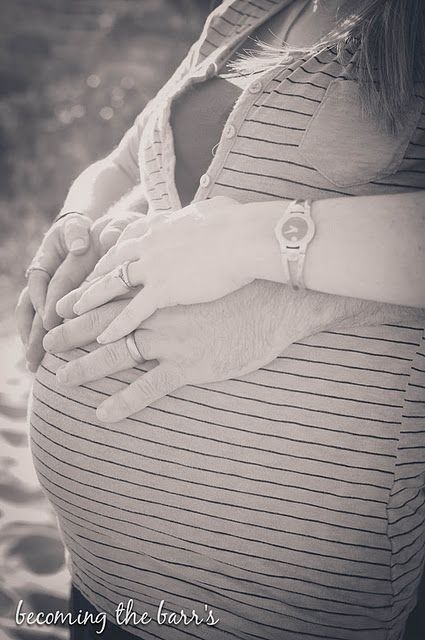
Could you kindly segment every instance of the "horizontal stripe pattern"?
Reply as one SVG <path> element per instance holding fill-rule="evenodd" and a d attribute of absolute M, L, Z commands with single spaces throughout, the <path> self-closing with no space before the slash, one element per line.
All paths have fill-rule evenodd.
<path fill-rule="evenodd" d="M 170 610 L 202 611 L 206 603 L 221 620 L 217 627 L 195 626 L 173 629 L 154 624 L 129 630 L 137 637 L 164 640 L 182 638 L 260 640 L 399 640 L 417 588 L 425 553 L 424 501 L 425 443 L 425 369 L 424 326 L 387 325 L 323 332 L 290 346 L 276 360 L 245 377 L 211 385 L 188 385 L 117 425 L 98 424 L 94 410 L 101 400 L 124 387 L 145 371 L 142 366 L 75 389 L 60 388 L 54 374 L 62 363 L 96 347 L 45 357 L 35 382 L 30 415 L 32 452 L 39 479 L 55 508 L 71 558 L 71 568 L 76 586 L 95 607 L 112 617 L 118 602 L 133 598 L 136 612 L 153 611 L 163 597 Z M 261 93 L 244 92 L 229 120 L 236 134 L 223 137 L 208 172 L 211 184 L 198 192 L 196 200 L 226 194 L 242 202 L 275 198 L 319 198 L 407 191 L 425 187 L 425 115 L 420 118 L 396 174 L 345 189 L 334 185 L 306 161 L 298 148 L 332 81 L 347 79 L 349 73 L 330 50 L 265 74 Z M 225 0 L 209 19 L 200 38 L 173 77 L 139 117 L 121 147 L 118 161 L 133 175 L 135 155 L 151 212 L 171 211 L 180 205 L 174 182 L 172 134 L 168 125 L 172 99 L 190 84 L 207 78 L 209 62 L 224 60 L 227 50 L 286 3 L 278 0 Z M 417 87 L 418 99 L 425 100 L 423 86 Z"/>
<path fill-rule="evenodd" d="M 115 602 L 134 597 L 138 611 L 152 610 L 165 593 L 170 606 L 192 608 L 191 602 L 207 602 L 221 619 L 223 637 L 279 638 L 283 628 L 292 638 L 309 637 L 309 629 L 322 638 L 386 638 L 405 614 L 405 605 L 423 543 L 419 476 L 415 481 L 394 481 L 404 443 L 400 433 L 410 425 L 403 416 L 417 393 L 418 378 L 411 379 L 411 361 L 418 363 L 422 329 L 389 326 L 320 334 L 292 346 L 270 365 L 242 378 L 212 385 L 184 387 L 138 415 L 114 426 L 97 423 L 94 411 L 101 398 L 118 390 L 143 372 L 143 366 L 77 389 L 58 389 L 54 373 L 68 356 L 45 356 L 34 390 L 31 424 L 33 456 L 40 479 L 56 509 L 71 553 L 76 584 L 96 607 L 113 613 Z M 359 374 L 344 367 L 342 356 L 371 369 L 359 381 Z M 168 638 L 163 628 L 150 628 L 158 638 Z M 203 627 L 190 631 L 204 639 Z M 407 436 L 417 444 L 417 431 Z M 313 358 L 306 361 L 305 352 L 310 349 Z M 334 349 L 341 351 L 336 365 Z"/>

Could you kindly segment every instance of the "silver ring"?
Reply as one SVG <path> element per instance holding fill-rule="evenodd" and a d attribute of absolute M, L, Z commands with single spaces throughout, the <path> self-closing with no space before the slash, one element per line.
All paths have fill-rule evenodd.
<path fill-rule="evenodd" d="M 130 262 L 131 261 L 126 261 L 117 267 L 116 276 L 117 277 L 121 280 L 127 289 L 130 289 L 135 288 L 135 285 L 132 285 L 129 278 L 128 269 Z"/>
<path fill-rule="evenodd" d="M 136 363 L 140 363 L 145 361 L 144 357 L 141 354 L 137 346 L 135 338 L 134 333 L 129 333 L 125 338 L 126 345 L 128 350 L 131 357 Z"/>
<path fill-rule="evenodd" d="M 31 273 L 38 270 L 38 271 L 42 271 L 46 273 L 49 277 L 50 278 L 52 277 L 49 271 L 45 268 L 41 266 L 33 265 L 31 265 L 26 269 L 25 274 L 25 278 L 28 279 Z"/>

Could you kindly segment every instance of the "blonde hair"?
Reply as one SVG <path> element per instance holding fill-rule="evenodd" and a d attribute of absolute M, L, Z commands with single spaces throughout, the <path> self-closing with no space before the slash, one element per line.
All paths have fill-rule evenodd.
<path fill-rule="evenodd" d="M 359 84 L 363 105 L 366 112 L 388 131 L 395 133 L 403 124 L 405 110 L 414 93 L 414 81 L 425 81 L 425 0 L 359 0 L 355 2 L 348 2 L 343 9 L 343 13 L 336 26 L 327 36 L 311 47 L 303 49 L 295 49 L 285 46 L 278 48 L 263 44 L 255 55 L 245 54 L 232 64 L 233 69 L 241 73 L 249 73 L 263 71 L 283 63 L 287 55 L 292 53 L 317 55 L 325 49 L 336 48 L 338 57 L 342 62 L 347 51 L 356 52 L 352 60 L 351 74 L 356 77 Z"/>

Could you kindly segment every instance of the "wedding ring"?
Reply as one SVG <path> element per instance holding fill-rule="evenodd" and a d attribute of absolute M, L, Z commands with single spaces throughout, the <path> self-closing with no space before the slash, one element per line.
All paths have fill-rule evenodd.
<path fill-rule="evenodd" d="M 42 271 L 45 272 L 51 279 L 51 275 L 49 271 L 45 268 L 41 266 L 35 265 L 31 265 L 26 269 L 25 274 L 25 278 L 28 279 L 31 273 L 38 270 L 38 271 Z"/>
<path fill-rule="evenodd" d="M 132 359 L 137 363 L 141 363 L 145 360 L 138 349 L 134 334 L 135 333 L 129 333 L 125 338 L 126 345 L 129 353 Z"/>
<path fill-rule="evenodd" d="M 126 261 L 117 267 L 115 277 L 117 277 L 120 279 L 127 289 L 130 289 L 135 288 L 135 285 L 132 285 L 129 278 L 128 269 L 130 262 L 131 261 Z"/>

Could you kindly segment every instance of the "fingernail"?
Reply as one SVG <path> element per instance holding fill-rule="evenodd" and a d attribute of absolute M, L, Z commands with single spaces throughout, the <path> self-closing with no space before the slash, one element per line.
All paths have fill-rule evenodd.
<path fill-rule="evenodd" d="M 44 336 L 43 341 L 43 346 L 45 350 L 45 351 L 50 352 L 53 350 L 54 346 L 54 336 L 52 336 L 50 332 Z"/>
<path fill-rule="evenodd" d="M 62 307 L 63 307 L 64 305 L 66 310 L 66 306 L 64 302 L 62 302 L 63 298 L 56 303 L 56 305 L 55 310 L 57 315 L 60 317 L 64 317 L 62 315 L 63 311 L 64 311 Z"/>
<path fill-rule="evenodd" d="M 74 304 L 73 309 L 74 313 L 78 315 L 80 312 L 81 306 L 79 302 L 78 302 Z"/>
<path fill-rule="evenodd" d="M 108 331 L 106 331 L 102 333 L 97 337 L 97 342 L 100 344 L 105 345 L 103 344 L 108 344 L 115 341 L 116 340 L 115 336 Z"/>
<path fill-rule="evenodd" d="M 73 241 L 70 246 L 70 252 L 79 251 L 86 248 L 86 242 L 84 239 L 78 238 Z"/>
<path fill-rule="evenodd" d="M 26 367 L 29 372 L 34 373 L 37 371 L 38 367 L 38 365 L 29 361 L 26 362 Z"/>

